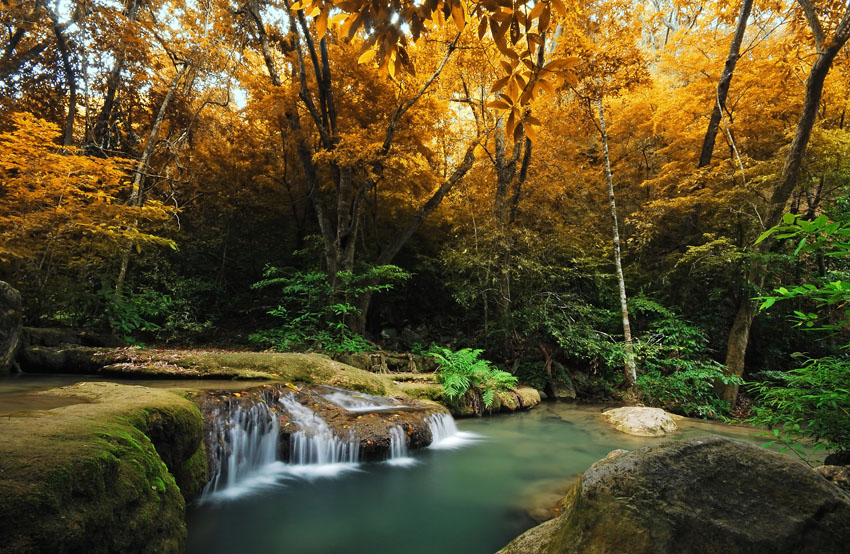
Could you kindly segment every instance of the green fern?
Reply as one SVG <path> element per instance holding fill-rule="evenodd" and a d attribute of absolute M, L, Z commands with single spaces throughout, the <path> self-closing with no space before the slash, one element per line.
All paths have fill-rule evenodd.
<path fill-rule="evenodd" d="M 509 373 L 495 368 L 488 360 L 479 358 L 483 350 L 466 348 L 456 351 L 441 347 L 430 350 L 429 355 L 435 358 L 440 366 L 437 373 L 437 379 L 443 386 L 444 392 L 451 402 L 463 396 L 471 386 L 482 390 L 482 400 L 487 408 L 491 407 L 495 399 L 496 392 L 500 390 L 511 390 L 515 388 L 517 383 L 517 378 Z"/>

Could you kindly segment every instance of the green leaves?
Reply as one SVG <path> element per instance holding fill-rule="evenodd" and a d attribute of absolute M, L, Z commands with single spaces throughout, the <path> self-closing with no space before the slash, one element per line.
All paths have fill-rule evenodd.
<path fill-rule="evenodd" d="M 394 265 L 368 267 L 359 272 L 343 271 L 337 273 L 333 282 L 326 273 L 318 271 L 284 273 L 279 269 L 269 266 L 264 271 L 264 279 L 252 285 L 252 289 L 271 287 L 281 287 L 281 304 L 266 313 L 284 321 L 280 326 L 252 334 L 249 340 L 271 346 L 280 351 L 295 350 L 366 351 L 374 349 L 366 339 L 350 330 L 349 323 L 360 314 L 355 302 L 363 295 L 390 290 L 396 282 L 409 278 L 410 274 Z"/>
<path fill-rule="evenodd" d="M 844 355 L 813 359 L 805 358 L 801 367 L 783 374 L 774 372 L 762 374 L 764 382 L 751 384 L 760 402 L 755 408 L 751 423 L 771 427 L 775 438 L 793 446 L 798 444 L 801 435 L 809 438 L 831 450 L 850 450 L 850 370 L 850 358 Z"/>
<path fill-rule="evenodd" d="M 437 380 L 443 385 L 444 393 L 451 401 L 455 401 L 464 395 L 471 386 L 482 390 L 482 399 L 487 409 L 492 406 L 497 390 L 513 390 L 517 383 L 517 378 L 509 373 L 495 368 L 490 361 L 479 358 L 483 350 L 465 348 L 454 352 L 446 348 L 438 347 L 427 354 L 437 359 L 440 366 L 437 373 Z"/>

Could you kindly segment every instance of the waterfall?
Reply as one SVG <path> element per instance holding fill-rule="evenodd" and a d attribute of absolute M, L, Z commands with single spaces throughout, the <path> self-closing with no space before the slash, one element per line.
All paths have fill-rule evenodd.
<path fill-rule="evenodd" d="M 323 398 L 349 412 L 376 412 L 408 408 L 396 399 L 367 394 L 330 386 L 325 386 L 322 388 L 328 392 L 322 394 Z"/>
<path fill-rule="evenodd" d="M 433 414 L 413 424 L 374 414 L 359 416 L 357 412 L 379 412 L 389 409 L 408 411 L 415 409 L 404 405 L 397 399 L 388 399 L 327 387 L 297 391 L 297 396 L 284 385 L 262 387 L 250 392 L 231 395 L 220 393 L 207 394 L 201 403 L 207 425 L 205 441 L 208 455 L 210 480 L 204 489 L 199 501 L 234 498 L 253 491 L 279 485 L 285 480 L 293 477 L 310 479 L 335 476 L 359 468 L 361 455 L 370 459 L 387 447 L 385 463 L 395 466 L 409 466 L 418 463 L 409 453 L 412 436 L 420 445 L 424 438 L 423 422 L 428 427 L 432 438 L 430 449 L 453 449 L 478 439 L 478 434 L 459 432 L 450 414 Z M 372 427 L 363 427 L 365 437 L 355 431 L 355 420 L 366 416 L 372 426 L 377 419 L 388 434 L 383 436 Z M 331 413 L 333 418 L 343 417 L 342 423 L 336 419 L 332 420 L 333 428 L 318 414 Z M 288 451 L 280 444 L 282 436 L 288 443 Z M 361 453 L 360 440 L 366 445 Z M 340 409 L 328 408 L 331 404 Z"/>
<path fill-rule="evenodd" d="M 359 444 L 352 430 L 347 437 L 335 436 L 325 421 L 315 413 L 297 401 L 292 394 L 279 397 L 278 401 L 289 414 L 292 421 L 300 429 L 291 435 L 290 442 L 289 462 L 287 472 L 304 477 L 333 476 L 346 470 L 355 469 L 359 459 Z"/>
<path fill-rule="evenodd" d="M 279 429 L 278 417 L 261 398 L 248 407 L 228 404 L 213 411 L 213 424 L 210 430 L 211 440 L 206 441 L 213 446 L 210 453 L 211 463 L 210 471 L 212 478 L 203 489 L 202 498 L 210 497 L 214 494 L 224 493 L 228 496 L 236 496 L 258 484 L 268 480 L 264 470 L 276 461 Z"/>
<path fill-rule="evenodd" d="M 428 448 L 435 449 L 455 449 L 476 441 L 482 437 L 474 433 L 459 431 L 451 414 L 435 414 L 425 419 L 432 436 L 432 441 Z"/>
<path fill-rule="evenodd" d="M 408 455 L 408 436 L 404 429 L 400 426 L 396 426 L 391 428 L 389 432 L 390 440 L 390 447 L 388 455 L 387 463 L 396 466 L 410 466 L 416 464 L 416 460 Z"/>

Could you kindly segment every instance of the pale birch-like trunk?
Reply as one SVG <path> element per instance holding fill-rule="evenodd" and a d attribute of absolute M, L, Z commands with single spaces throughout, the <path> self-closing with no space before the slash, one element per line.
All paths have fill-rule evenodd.
<path fill-rule="evenodd" d="M 602 97 L 601 93 L 597 99 L 600 128 L 600 134 L 602 143 L 605 166 L 605 172 L 609 197 L 609 202 L 612 225 L 612 232 L 614 251 L 614 259 L 620 299 L 624 341 L 625 362 L 624 375 L 626 388 L 633 390 L 636 386 L 636 365 L 629 317 L 627 297 L 621 261 L 621 249 L 612 172 Z"/>

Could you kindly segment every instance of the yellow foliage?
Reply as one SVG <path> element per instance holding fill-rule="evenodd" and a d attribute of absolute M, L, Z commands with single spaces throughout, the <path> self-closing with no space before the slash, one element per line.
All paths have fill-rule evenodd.
<path fill-rule="evenodd" d="M 11 116 L 14 130 L 0 135 L 0 261 L 39 265 L 44 257 L 71 259 L 86 247 L 109 250 L 118 244 L 132 242 L 173 246 L 173 241 L 144 232 L 139 226 L 168 219 L 169 212 L 160 202 L 150 201 L 142 208 L 132 208 L 122 204 L 121 198 L 129 193 L 129 161 L 116 158 L 104 159 L 83 155 L 74 148 L 58 148 L 55 141 L 60 134 L 58 127 L 28 113 L 16 113 Z"/>

